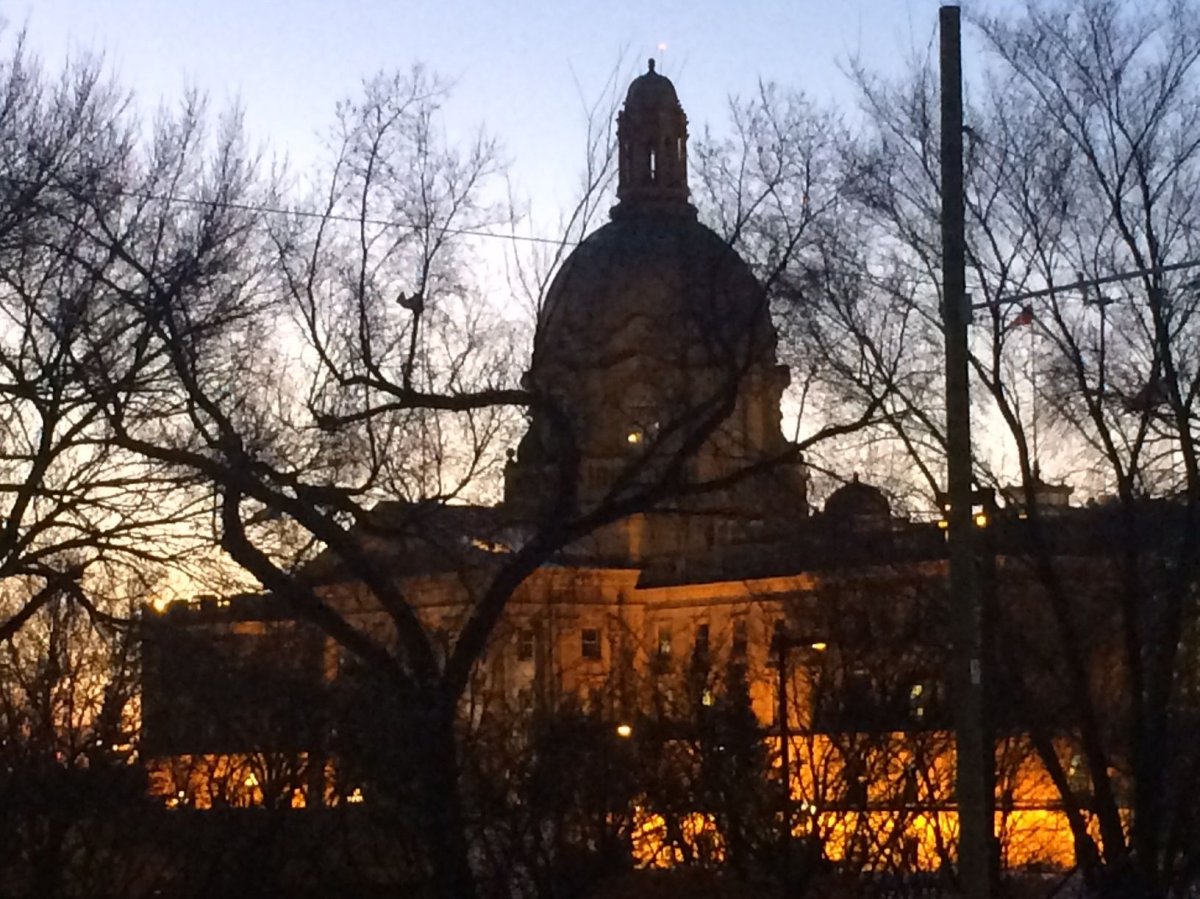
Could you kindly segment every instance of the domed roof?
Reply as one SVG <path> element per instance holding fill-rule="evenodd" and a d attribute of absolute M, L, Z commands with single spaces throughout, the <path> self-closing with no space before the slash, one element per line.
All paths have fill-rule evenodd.
<path fill-rule="evenodd" d="M 728 362 L 731 351 L 743 363 L 748 348 L 754 361 L 774 365 L 775 333 L 762 287 L 739 255 L 718 235 L 697 221 L 689 206 L 686 212 L 652 212 L 619 216 L 589 236 L 571 254 L 552 283 L 541 312 L 533 362 L 535 370 L 550 363 L 578 367 L 612 364 L 612 353 L 639 351 L 667 362 L 686 365 L 712 364 L 714 353 Z"/>
<path fill-rule="evenodd" d="M 549 401 L 532 405 L 529 429 L 506 468 L 505 500 L 535 510 L 560 501 L 557 486 L 564 475 L 575 480 L 575 493 L 568 498 L 586 509 L 633 477 L 643 479 L 658 471 L 673 478 L 719 478 L 781 453 L 787 444 L 780 425 L 779 400 L 788 382 L 788 370 L 775 357 L 776 336 L 765 292 L 748 266 L 728 243 L 698 221 L 687 184 L 687 119 L 671 82 L 657 73 L 651 70 L 631 83 L 624 108 L 617 116 L 618 171 L 617 198 L 609 223 L 588 236 L 563 263 L 547 291 L 538 318 L 532 362 L 521 383 Z M 670 503 L 708 509 L 724 504 L 761 515 L 765 481 L 747 479 L 705 496 L 671 498 Z M 799 504 L 807 510 L 802 477 L 796 483 Z M 644 456 L 647 468 L 629 467 L 630 458 Z"/>
<path fill-rule="evenodd" d="M 775 333 L 762 287 L 739 255 L 713 231 L 698 222 L 696 208 L 688 202 L 686 154 L 687 122 L 672 82 L 656 72 L 653 59 L 647 72 L 632 81 L 617 126 L 619 150 L 618 203 L 612 210 L 612 221 L 587 237 L 570 255 L 551 284 L 540 315 L 531 374 L 536 377 L 548 370 L 602 369 L 634 357 L 653 362 L 658 370 L 674 367 L 686 372 L 716 365 L 775 364 Z"/>
<path fill-rule="evenodd" d="M 625 101 L 625 110 L 630 111 L 643 112 L 648 110 L 665 109 L 673 110 L 679 108 L 680 104 L 676 90 L 671 80 L 655 72 L 655 59 L 649 59 L 647 72 L 633 80 L 628 89 Z"/>
<path fill-rule="evenodd" d="M 826 516 L 841 521 L 852 521 L 856 519 L 887 519 L 890 515 L 890 504 L 881 489 L 861 482 L 856 474 L 853 480 L 836 489 L 826 500 L 824 511 Z"/>

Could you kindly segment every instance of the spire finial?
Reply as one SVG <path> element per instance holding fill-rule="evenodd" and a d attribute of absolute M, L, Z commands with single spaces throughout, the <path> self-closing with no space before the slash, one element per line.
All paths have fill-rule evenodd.
<path fill-rule="evenodd" d="M 652 73 L 655 72 L 656 62 L 654 58 L 648 58 L 648 71 Z"/>

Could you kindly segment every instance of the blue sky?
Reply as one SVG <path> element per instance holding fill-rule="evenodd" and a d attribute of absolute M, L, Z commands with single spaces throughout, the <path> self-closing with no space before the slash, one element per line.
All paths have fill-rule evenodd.
<path fill-rule="evenodd" d="M 759 77 L 804 89 L 819 99 L 851 105 L 854 99 L 839 66 L 856 54 L 881 71 L 894 71 L 906 55 L 936 47 L 937 0 L 770 0 L 663 2 L 621 0 L 605 3 L 463 0 L 88 0 L 35 0 L 5 10 L 11 28 L 27 24 L 31 46 L 53 67 L 72 51 L 101 51 L 122 82 L 136 90 L 145 108 L 176 97 L 189 83 L 207 92 L 218 107 L 239 99 L 252 134 L 304 164 L 317 152 L 316 134 L 331 120 L 335 100 L 355 93 L 363 76 L 421 62 L 455 82 L 449 126 L 464 129 L 482 124 L 502 141 L 518 191 L 543 209 L 568 197 L 581 161 L 583 116 L 580 97 L 596 98 L 623 52 L 631 74 L 652 54 L 661 58 L 659 69 L 675 80 L 695 133 L 706 124 L 721 124 L 728 96 L 752 92 Z"/>

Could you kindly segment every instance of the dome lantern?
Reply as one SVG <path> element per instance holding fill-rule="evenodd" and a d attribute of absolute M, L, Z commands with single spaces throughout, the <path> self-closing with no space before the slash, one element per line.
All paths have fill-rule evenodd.
<path fill-rule="evenodd" d="M 619 164 L 617 196 L 619 201 L 613 212 L 614 217 L 630 212 L 649 209 L 696 214 L 688 200 L 687 171 L 687 120 L 672 82 L 655 71 L 655 60 L 649 59 L 647 72 L 634 80 L 629 87 L 623 108 L 617 119 L 617 129 Z"/>

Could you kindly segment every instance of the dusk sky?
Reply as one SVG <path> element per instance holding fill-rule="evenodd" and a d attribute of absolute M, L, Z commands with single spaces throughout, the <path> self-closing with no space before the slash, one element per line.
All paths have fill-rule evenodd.
<path fill-rule="evenodd" d="M 937 0 L 771 0 L 664 2 L 617 0 L 603 3 L 464 0 L 357 0 L 351 4 L 316 0 L 36 0 L 25 8 L 8 6 L 9 29 L 27 24 L 31 45 L 53 69 L 72 51 L 102 52 L 122 83 L 135 89 L 144 108 L 176 98 L 187 83 L 206 91 L 217 108 L 240 99 L 252 134 L 275 150 L 286 150 L 300 167 L 311 161 L 318 145 L 313 137 L 331 121 L 335 101 L 356 92 L 363 76 L 420 62 L 456 83 L 447 120 L 455 129 L 482 125 L 501 140 L 518 192 L 542 212 L 569 197 L 582 160 L 582 98 L 595 99 L 622 53 L 630 76 L 643 69 L 648 55 L 660 57 L 659 70 L 675 80 L 695 134 L 706 124 L 722 125 L 728 96 L 753 92 L 759 77 L 806 90 L 818 99 L 851 105 L 854 100 L 839 66 L 855 55 L 883 71 L 894 71 L 908 54 L 936 52 Z"/>

